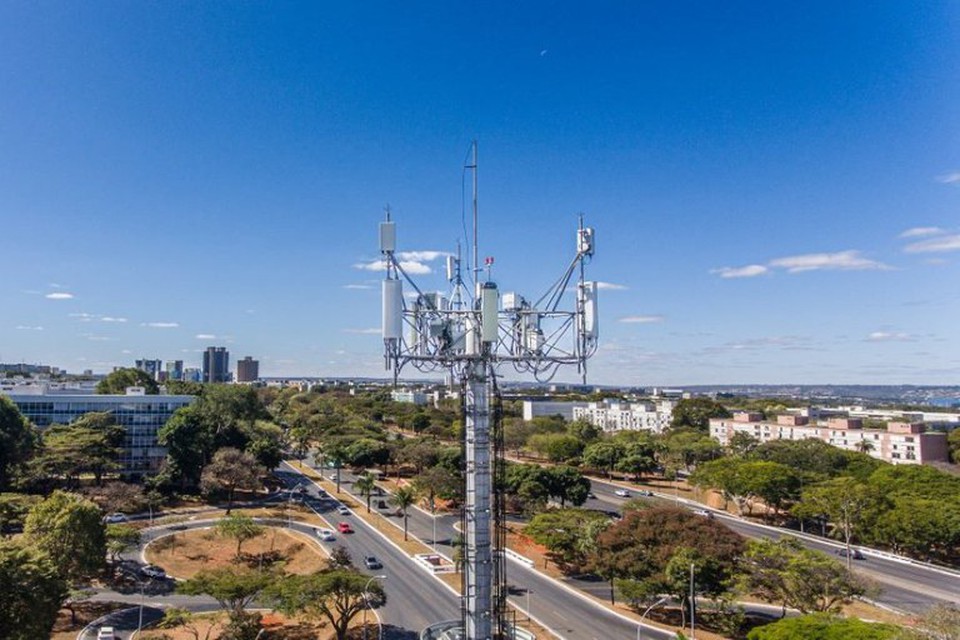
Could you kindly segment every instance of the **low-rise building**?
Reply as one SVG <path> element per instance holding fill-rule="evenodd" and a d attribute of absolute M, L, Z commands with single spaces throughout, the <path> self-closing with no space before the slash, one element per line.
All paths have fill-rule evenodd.
<path fill-rule="evenodd" d="M 584 419 L 606 432 L 627 431 L 647 431 L 659 434 L 669 427 L 672 420 L 672 412 L 676 402 L 664 399 L 657 402 L 641 402 L 627 403 L 611 401 L 585 403 L 585 406 L 573 408 L 573 419 Z"/>
<path fill-rule="evenodd" d="M 41 430 L 54 424 L 69 424 L 89 412 L 106 412 L 112 414 L 117 424 L 125 428 L 126 434 L 120 460 L 122 474 L 126 476 L 140 476 L 155 473 L 166 456 L 166 448 L 157 444 L 157 433 L 176 410 L 193 402 L 197 398 L 186 395 L 145 395 L 142 387 L 131 387 L 125 395 L 22 394 L 11 393 L 7 396 L 17 405 L 21 413 Z"/>
<path fill-rule="evenodd" d="M 837 447 L 852 451 L 859 451 L 893 464 L 918 464 L 948 460 L 948 450 L 945 433 L 928 433 L 923 423 L 889 422 L 886 429 L 865 429 L 860 418 L 830 418 L 825 422 L 811 423 L 809 417 L 798 415 L 781 415 L 774 421 L 764 420 L 761 414 L 741 412 L 728 419 L 710 419 L 710 435 L 726 446 L 735 433 L 745 433 L 764 443 L 777 439 L 796 440 L 815 438 Z"/>

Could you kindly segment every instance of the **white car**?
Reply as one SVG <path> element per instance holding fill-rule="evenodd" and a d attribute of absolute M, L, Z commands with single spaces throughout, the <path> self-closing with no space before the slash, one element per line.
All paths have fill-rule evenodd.
<path fill-rule="evenodd" d="M 619 489 L 614 492 L 616 496 L 623 497 L 625 498 L 630 497 L 630 492 L 627 490 L 623 489 Z"/>
<path fill-rule="evenodd" d="M 713 519 L 714 517 L 713 513 L 704 509 L 694 509 L 692 512 L 693 514 L 710 519 Z"/>
<path fill-rule="evenodd" d="M 108 524 L 114 524 L 127 522 L 128 518 L 125 514 L 117 512 L 118 513 L 112 513 L 104 517 L 103 521 Z"/>
<path fill-rule="evenodd" d="M 318 538 L 322 541 L 334 541 L 335 537 L 334 533 L 331 529 L 321 528 L 319 529 L 315 529 L 315 532 Z"/>
<path fill-rule="evenodd" d="M 145 565 L 141 570 L 141 572 L 144 576 L 155 579 L 166 579 L 166 575 L 165 570 L 160 567 L 153 565 Z"/>
<path fill-rule="evenodd" d="M 350 515 L 351 513 L 350 509 L 343 505 L 342 505 L 337 508 L 337 510 L 338 514 L 343 515 Z"/>

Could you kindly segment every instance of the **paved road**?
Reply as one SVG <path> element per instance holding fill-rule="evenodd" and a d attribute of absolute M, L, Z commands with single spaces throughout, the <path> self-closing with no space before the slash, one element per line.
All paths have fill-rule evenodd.
<path fill-rule="evenodd" d="M 856 572 L 876 582 L 883 591 L 873 599 L 878 603 L 895 609 L 920 613 L 936 603 L 949 603 L 960 604 L 960 574 L 877 556 L 867 555 L 865 559 L 854 561 L 853 568 Z M 776 539 L 786 536 L 791 536 L 799 540 L 805 547 L 832 554 L 841 546 L 827 540 L 812 539 L 808 536 L 801 536 L 784 529 L 768 527 L 718 512 L 714 515 L 727 526 L 746 537 Z M 594 479 L 592 485 L 596 499 L 588 500 L 584 507 L 604 510 L 619 509 L 629 498 L 623 498 L 615 495 L 614 491 L 623 487 Z M 668 492 L 649 499 L 665 504 L 675 502 Z M 633 496 L 637 496 L 637 491 L 630 491 Z"/>
<path fill-rule="evenodd" d="M 507 569 L 508 582 L 514 595 L 510 600 L 519 610 L 517 617 L 522 620 L 527 610 L 528 594 L 530 611 L 534 619 L 553 630 L 557 637 L 567 640 L 631 640 L 637 637 L 637 623 L 628 618 L 618 615 L 568 586 L 551 579 L 517 562 L 509 562 Z M 434 520 L 429 514 L 418 509 L 409 509 L 408 523 L 410 534 L 429 544 L 433 541 Z M 457 517 L 443 516 L 436 519 L 437 551 L 451 558 L 453 551 L 448 542 L 456 535 Z M 644 625 L 643 637 L 652 640 L 667 640 L 675 638 L 674 634 Z M 349 490 L 356 476 L 341 470 L 342 489 Z M 459 617 L 458 609 L 451 615 L 426 621 L 431 622 Z M 325 469 L 327 476 L 332 472 Z"/>

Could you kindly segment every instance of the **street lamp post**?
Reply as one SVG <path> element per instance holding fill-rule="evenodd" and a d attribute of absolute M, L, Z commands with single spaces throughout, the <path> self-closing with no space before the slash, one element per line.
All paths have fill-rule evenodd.
<path fill-rule="evenodd" d="M 643 622 L 645 618 L 649 613 L 652 609 L 669 600 L 670 597 L 664 596 L 654 603 L 648 607 L 646 609 L 641 616 L 640 621 L 637 628 L 637 640 L 642 640 L 642 636 Z"/>
<path fill-rule="evenodd" d="M 369 578 L 364 587 L 362 594 L 365 606 L 363 610 L 363 636 L 364 640 L 368 640 L 367 615 L 367 611 L 370 607 L 367 591 L 371 583 L 376 580 L 387 580 L 387 575 L 376 575 Z M 377 620 L 378 628 L 378 640 L 382 640 L 382 624 L 378 616 Z"/>

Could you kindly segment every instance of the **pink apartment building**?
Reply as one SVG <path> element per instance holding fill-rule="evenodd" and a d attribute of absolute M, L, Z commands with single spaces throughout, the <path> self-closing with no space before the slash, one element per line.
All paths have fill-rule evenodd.
<path fill-rule="evenodd" d="M 927 433 L 923 423 L 889 422 L 886 429 L 864 429 L 860 419 L 850 418 L 832 418 L 823 423 L 810 424 L 808 417 L 793 415 L 778 416 L 775 422 L 763 420 L 761 414 L 743 412 L 734 414 L 732 419 L 710 419 L 710 435 L 726 446 L 734 433 L 745 433 L 763 442 L 779 439 L 796 440 L 816 438 L 834 446 L 853 451 L 862 451 L 876 458 L 895 464 L 920 464 L 948 460 L 946 433 Z"/>

